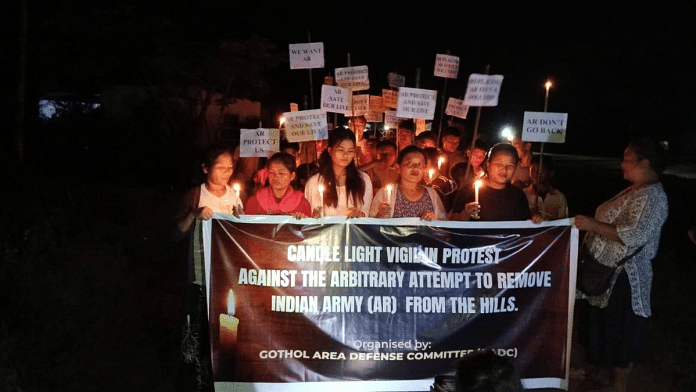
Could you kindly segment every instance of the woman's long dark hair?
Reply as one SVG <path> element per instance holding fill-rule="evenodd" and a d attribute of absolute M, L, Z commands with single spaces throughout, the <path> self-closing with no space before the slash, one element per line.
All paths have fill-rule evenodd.
<path fill-rule="evenodd" d="M 352 141 L 355 145 L 356 141 L 355 134 L 350 130 L 343 128 L 337 128 L 329 133 L 329 141 L 328 148 L 323 151 L 319 159 L 319 175 L 323 178 L 325 190 L 324 197 L 324 204 L 330 207 L 336 207 L 338 204 L 338 195 L 336 182 L 336 178 L 333 167 L 333 162 L 328 150 L 336 147 L 342 142 L 346 140 Z M 363 180 L 359 171 L 356 167 L 354 161 L 351 161 L 346 168 L 346 178 L 345 183 L 348 199 L 352 198 L 354 206 L 360 206 L 366 190 L 366 185 Z"/>

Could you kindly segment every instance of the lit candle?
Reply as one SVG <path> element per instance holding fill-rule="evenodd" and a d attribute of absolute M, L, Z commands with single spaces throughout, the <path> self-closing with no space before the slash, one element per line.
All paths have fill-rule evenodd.
<path fill-rule="evenodd" d="M 428 175 L 429 181 L 432 181 L 434 177 L 434 169 L 429 169 Z"/>
<path fill-rule="evenodd" d="M 438 160 L 438 170 L 441 170 L 441 167 L 445 160 L 445 157 L 440 157 Z"/>
<path fill-rule="evenodd" d="M 479 201 L 479 188 L 481 187 L 482 183 L 481 179 L 474 182 L 475 190 L 475 202 L 478 203 Z"/>
<path fill-rule="evenodd" d="M 324 188 L 323 184 L 319 184 L 317 188 L 318 192 L 319 192 L 321 209 L 321 216 L 323 217 L 324 196 Z"/>
<path fill-rule="evenodd" d="M 387 195 L 387 199 L 390 200 L 391 198 L 392 189 L 392 185 L 390 184 L 389 183 L 386 187 Z"/>
<path fill-rule="evenodd" d="M 237 341 L 237 331 L 239 323 L 239 318 L 234 317 L 235 311 L 235 302 L 233 290 L 230 290 L 228 296 L 228 302 L 227 300 L 228 307 L 227 314 L 220 314 L 219 319 L 220 325 L 219 332 L 219 339 L 220 347 L 223 348 L 234 346 Z"/>
<path fill-rule="evenodd" d="M 240 198 L 240 192 L 241 188 L 239 183 L 234 183 L 233 186 L 233 190 L 235 191 L 237 198 Z"/>

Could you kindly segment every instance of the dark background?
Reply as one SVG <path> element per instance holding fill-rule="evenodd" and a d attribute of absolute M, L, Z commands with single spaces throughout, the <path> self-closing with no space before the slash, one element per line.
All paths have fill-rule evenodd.
<path fill-rule="evenodd" d="M 130 1 L 28 1 L 27 89 L 24 162 L 19 161 L 15 146 L 17 105 L 19 0 L 6 4 L 2 16 L 3 26 L 2 97 L 0 244 L 2 248 L 0 270 L 0 389 L 12 391 L 64 391 L 106 390 L 193 391 L 193 370 L 179 362 L 181 299 L 186 287 L 183 249 L 168 239 L 171 217 L 183 190 L 196 179 L 194 126 L 164 116 L 153 98 L 127 118 L 111 119 L 100 113 L 69 116 L 57 123 L 44 124 L 36 117 L 38 100 L 51 93 L 71 94 L 87 101 L 114 84 L 140 86 L 151 92 L 196 82 L 225 87 L 218 76 L 228 66 L 244 81 L 264 82 L 235 84 L 232 94 L 260 100 L 271 111 L 302 100 L 308 92 L 308 71 L 289 71 L 286 44 L 310 41 L 325 43 L 326 69 L 312 71 L 317 103 L 321 79 L 346 63 L 350 52 L 352 65 L 368 65 L 374 94 L 386 85 L 387 72 L 399 72 L 414 86 L 417 67 L 421 69 L 421 88 L 441 89 L 444 82 L 431 76 L 436 54 L 449 52 L 461 58 L 459 80 L 448 82 L 447 95 L 462 95 L 468 73 L 482 73 L 488 64 L 492 73 L 505 75 L 499 107 L 482 109 L 480 131 L 495 140 L 502 124 L 519 125 L 525 110 L 542 111 L 546 78 L 553 80 L 548 110 L 570 114 L 567 143 L 545 146 L 549 152 L 620 157 L 629 135 L 647 134 L 668 140 L 673 157 L 692 164 L 694 152 L 694 64 L 692 10 L 687 2 L 589 4 L 527 3 L 514 4 L 424 3 L 418 6 L 341 3 L 313 7 L 274 3 Z M 633 372 L 632 386 L 641 391 L 691 391 L 695 389 L 694 293 L 693 276 L 696 251 L 684 233 L 696 220 L 693 207 L 694 171 L 687 165 L 688 178 L 668 176 L 663 180 L 670 202 L 670 216 L 663 230 L 660 254 L 655 262 L 654 310 L 647 360 Z M 593 214 L 595 208 L 624 187 L 617 161 L 559 158 L 556 184 L 567 196 L 571 213 Z M 222 42 L 247 42 L 254 35 L 267 38 L 276 48 L 274 56 L 246 63 L 215 56 Z M 473 130 L 473 115 L 464 123 L 469 131 Z"/>

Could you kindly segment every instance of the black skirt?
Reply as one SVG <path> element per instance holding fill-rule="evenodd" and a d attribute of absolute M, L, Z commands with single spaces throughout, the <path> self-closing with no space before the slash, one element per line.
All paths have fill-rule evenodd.
<path fill-rule="evenodd" d="M 580 338 L 586 352 L 586 361 L 594 365 L 607 365 L 613 367 L 626 368 L 629 364 L 638 362 L 643 358 L 644 346 L 646 344 L 647 318 L 636 315 L 632 309 L 631 298 L 631 289 L 627 274 L 624 269 L 619 275 L 609 299 L 608 306 L 604 309 L 591 305 L 583 300 L 585 305 L 581 315 Z"/>

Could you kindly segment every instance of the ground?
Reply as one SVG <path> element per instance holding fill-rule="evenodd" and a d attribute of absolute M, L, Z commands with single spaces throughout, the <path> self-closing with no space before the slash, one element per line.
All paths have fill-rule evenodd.
<path fill-rule="evenodd" d="M 179 360 L 181 300 L 184 284 L 179 247 L 168 239 L 172 213 L 182 190 L 163 185 L 164 181 L 138 186 L 102 178 L 83 179 L 74 174 L 63 176 L 58 169 L 49 174 L 36 168 L 16 168 L 9 170 L 6 164 L 2 180 L 9 185 L 3 192 L 3 206 L 0 227 L 3 255 L 0 273 L 0 294 L 4 300 L 0 330 L 0 389 L 10 391 L 193 391 L 193 371 Z M 651 319 L 647 360 L 637 366 L 629 383 L 632 391 L 696 391 L 696 351 L 692 332 L 696 326 L 695 308 L 691 302 L 695 288 L 691 281 L 696 255 L 696 248 L 687 239 L 686 230 L 696 222 L 692 201 L 696 188 L 696 179 L 667 175 L 663 182 L 670 201 L 670 215 L 662 234 L 661 250 L 655 262 L 654 315 Z M 592 214 L 595 207 L 625 186 L 613 160 L 588 160 L 575 157 L 558 157 L 557 187 L 566 193 L 572 213 Z M 582 348 L 574 345 L 571 363 L 581 363 Z M 569 391 L 585 391 L 587 386 L 572 381 Z"/>

